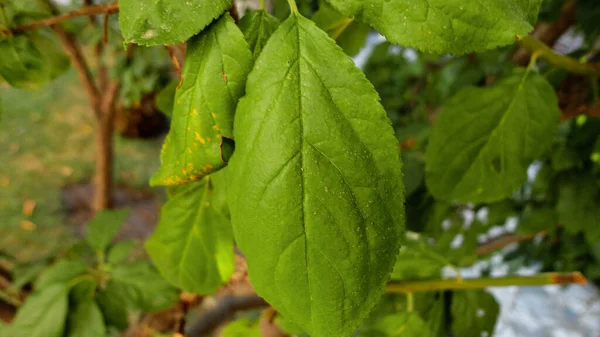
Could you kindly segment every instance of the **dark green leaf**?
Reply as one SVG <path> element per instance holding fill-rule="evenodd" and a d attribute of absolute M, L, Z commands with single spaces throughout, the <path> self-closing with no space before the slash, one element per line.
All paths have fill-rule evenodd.
<path fill-rule="evenodd" d="M 67 337 L 106 337 L 106 328 L 102 314 L 97 304 L 93 299 L 89 299 L 89 300 L 77 303 L 69 315 L 69 328 Z"/>
<path fill-rule="evenodd" d="M 470 291 L 459 291 L 453 293 L 451 308 L 452 318 L 452 330 L 455 336 L 468 337 L 482 337 L 483 335 L 492 336 L 500 310 L 499 305 L 493 296 L 487 292 L 482 290 L 474 290 Z"/>
<path fill-rule="evenodd" d="M 408 197 L 418 189 L 422 184 L 424 180 L 425 172 L 425 166 L 422 154 L 414 152 L 402 152 L 402 160 L 404 165 L 403 169 L 404 177 L 405 195 Z"/>
<path fill-rule="evenodd" d="M 404 336 L 409 337 L 434 337 L 434 335 L 427 325 L 418 314 L 409 312 L 402 312 L 384 317 L 379 320 L 359 333 L 357 337 L 400 337 Z"/>
<path fill-rule="evenodd" d="M 440 54 L 445 53 L 461 54 L 486 50 L 514 43 L 517 35 L 522 36 L 527 34 L 533 29 L 542 0 L 489 0 L 484 3 L 473 1 L 466 2 L 461 0 L 435 1 L 391 0 L 386 1 L 372 0 L 327 0 L 335 8 L 345 15 L 356 18 L 371 25 L 385 36 L 390 41 L 403 46 Z"/>
<path fill-rule="evenodd" d="M 106 288 L 106 293 L 122 301 L 127 307 L 144 311 L 149 312 L 164 310 L 177 302 L 179 298 L 177 290 L 161 277 L 159 274 L 149 263 L 142 262 L 138 263 L 125 265 L 118 265 L 113 268 L 110 275 L 111 276 Z"/>
<path fill-rule="evenodd" d="M 226 181 L 223 177 L 224 170 L 214 175 L 207 176 L 202 181 L 188 184 L 173 188 L 169 200 L 162 208 L 160 222 L 154 234 L 146 243 L 146 249 L 164 278 L 179 288 L 191 293 L 209 294 L 214 292 L 229 280 L 235 268 L 233 244 L 233 235 L 230 221 L 224 212 L 224 203 L 214 199 L 218 194 L 217 189 L 226 189 Z"/>
<path fill-rule="evenodd" d="M 256 10 L 245 14 L 239 22 L 239 26 L 249 44 L 251 50 L 253 54 L 254 59 L 257 59 L 260 53 L 266 44 L 268 40 L 278 27 L 280 22 L 277 18 L 262 10 Z"/>
<path fill-rule="evenodd" d="M 116 327 L 120 330 L 123 330 L 127 328 L 129 324 L 128 319 L 128 313 L 125 306 L 121 298 L 116 297 L 119 293 L 112 293 L 110 288 L 105 291 L 101 291 L 96 294 L 96 300 L 99 307 L 102 312 L 105 321 L 107 325 Z"/>
<path fill-rule="evenodd" d="M 560 114 L 555 91 L 542 76 L 536 73 L 526 73 L 520 70 L 489 88 L 468 87 L 462 90 L 449 101 L 437 118 L 426 155 L 426 181 L 430 191 L 436 198 L 465 202 L 494 202 L 508 197 L 527 180 L 527 167 L 551 144 Z"/>
<path fill-rule="evenodd" d="M 201 34 L 191 39 L 188 45 L 186 60 L 183 72 L 183 83 L 177 91 L 170 132 L 166 139 L 161 155 L 161 169 L 152 177 L 151 185 L 164 185 L 171 186 L 201 180 L 204 176 L 217 171 L 225 166 L 233 149 L 233 120 L 238 99 L 243 95 L 245 82 L 252 65 L 252 56 L 244 37 L 229 15 L 227 14 L 210 26 Z"/>
<path fill-rule="evenodd" d="M 311 19 L 322 29 L 327 32 L 330 37 L 335 40 L 340 47 L 349 55 L 356 55 L 364 45 L 371 28 L 367 25 L 345 16 L 334 9 L 326 3 L 322 3 L 319 9 Z"/>
<path fill-rule="evenodd" d="M 34 293 L 29 296 L 22 307 L 20 307 L 14 320 L 12 329 L 14 334 L 12 337 L 62 337 L 66 320 L 68 304 L 68 286 L 65 284 L 53 284 Z"/>
<path fill-rule="evenodd" d="M 47 269 L 39 278 L 36 284 L 36 289 L 40 290 L 56 284 L 62 284 L 64 285 L 68 283 L 78 276 L 82 275 L 88 272 L 88 267 L 84 260 L 61 260 Z"/>
<path fill-rule="evenodd" d="M 522 216 L 519 222 L 518 229 L 519 232 L 528 233 L 537 233 L 546 230 L 553 230 L 556 226 L 558 219 L 555 208 L 550 206 L 529 206 L 523 211 Z"/>
<path fill-rule="evenodd" d="M 379 300 L 395 261 L 404 224 L 401 163 L 396 140 L 389 121 L 375 91 L 349 57 L 321 30 L 310 20 L 294 14 L 279 27 L 263 50 L 248 80 L 246 97 L 241 100 L 236 117 L 236 151 L 231 164 L 232 182 L 229 197 L 236 240 L 247 258 L 251 280 L 256 291 L 285 316 L 292 320 L 313 337 L 350 336 Z"/>
<path fill-rule="evenodd" d="M 107 256 L 107 262 L 111 264 L 116 264 L 121 263 L 130 257 L 135 248 L 139 245 L 139 242 L 135 240 L 125 241 L 119 242 L 113 245 L 109 250 Z"/>
<path fill-rule="evenodd" d="M 103 252 L 117 234 L 130 213 L 129 208 L 117 211 L 110 211 L 106 210 L 99 213 L 91 220 L 87 224 L 86 235 L 86 239 L 88 243 L 94 250 Z"/>
<path fill-rule="evenodd" d="M 576 3 L 576 20 L 577 24 L 581 27 L 584 32 L 592 41 L 600 35 L 600 26 L 598 23 L 598 18 L 600 15 L 600 7 L 597 0 L 578 0 Z"/>
<path fill-rule="evenodd" d="M 260 337 L 262 336 L 256 323 L 245 319 L 239 319 L 227 325 L 222 331 L 220 335 L 222 337 Z"/>
<path fill-rule="evenodd" d="M 156 97 L 156 107 L 165 115 L 170 118 L 172 115 L 174 107 L 176 91 L 179 83 L 178 81 L 172 81 L 158 93 Z"/>
<path fill-rule="evenodd" d="M 503 200 L 498 202 L 487 205 L 488 211 L 486 222 L 489 225 L 503 225 L 506 221 L 508 217 L 515 214 L 514 203 L 510 200 Z"/>
<path fill-rule="evenodd" d="M 144 45 L 176 44 L 184 41 L 199 33 L 231 6 L 232 0 L 194 0 L 186 1 L 182 0 L 168 1 L 146 0 L 121 0 L 119 4 L 120 10 L 119 21 L 120 27 L 126 42 Z"/>
<path fill-rule="evenodd" d="M 556 208 L 558 216 L 558 222 L 569 232 L 573 234 L 583 232 L 588 242 L 593 243 L 600 241 L 600 227 L 597 220 L 600 219 L 600 190 L 594 182 L 595 178 L 590 175 L 574 175 L 560 180 L 558 202 Z"/>

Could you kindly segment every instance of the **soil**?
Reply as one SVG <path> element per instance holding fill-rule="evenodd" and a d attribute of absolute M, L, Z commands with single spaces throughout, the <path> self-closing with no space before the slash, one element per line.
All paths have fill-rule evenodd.
<path fill-rule="evenodd" d="M 142 190 L 127 186 L 115 186 L 113 194 L 115 209 L 126 208 L 130 208 L 130 214 L 128 218 L 117 236 L 116 240 L 128 240 L 135 239 L 143 241 L 151 235 L 158 221 L 160 212 L 160 204 L 155 193 L 148 190 Z M 94 187 L 89 183 L 82 183 L 78 184 L 70 185 L 62 189 L 62 200 L 67 216 L 67 224 L 71 226 L 77 235 L 83 236 L 85 232 L 85 224 L 92 218 L 93 214 L 92 200 Z"/>

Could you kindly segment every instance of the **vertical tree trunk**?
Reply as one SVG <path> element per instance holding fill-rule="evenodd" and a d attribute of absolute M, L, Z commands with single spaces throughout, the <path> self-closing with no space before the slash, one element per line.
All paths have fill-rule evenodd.
<path fill-rule="evenodd" d="M 97 145 L 96 152 L 96 162 L 94 187 L 94 196 L 93 205 L 96 212 L 112 207 L 113 173 L 113 161 L 114 157 L 113 148 L 113 138 L 114 130 L 112 118 L 108 123 L 104 120 L 98 122 L 96 129 L 96 141 Z"/>

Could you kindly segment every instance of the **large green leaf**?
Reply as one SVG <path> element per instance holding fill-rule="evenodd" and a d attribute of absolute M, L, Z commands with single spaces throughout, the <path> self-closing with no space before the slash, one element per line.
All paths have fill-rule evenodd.
<path fill-rule="evenodd" d="M 477 1 L 447 0 L 327 0 L 330 4 L 346 16 L 352 17 L 369 24 L 379 31 L 391 42 L 429 52 L 461 54 L 482 51 L 514 43 L 517 35 L 522 36 L 527 34 L 533 29 L 542 0 L 488 0 L 484 2 Z"/>
<path fill-rule="evenodd" d="M 311 21 L 294 13 L 273 35 L 258 59 L 247 83 L 247 96 L 240 101 L 235 122 L 237 145 L 230 172 L 233 176 L 230 192 L 230 205 L 236 240 L 247 258 L 251 281 L 256 291 L 278 310 L 312 336 L 350 336 L 371 310 L 380 297 L 395 261 L 403 228 L 403 193 L 400 156 L 393 130 L 375 91 L 363 74 L 333 41 Z"/>
<path fill-rule="evenodd" d="M 172 0 L 168 1 L 154 0 L 120 0 L 119 4 L 120 10 L 119 21 L 120 27 L 126 42 L 144 45 L 176 44 L 185 41 L 200 32 L 232 5 L 232 0 Z"/>
<path fill-rule="evenodd" d="M 514 74 L 502 80 L 492 87 L 486 88 L 469 87 L 462 90 L 449 100 L 439 115 L 434 126 L 426 156 L 426 182 L 430 191 L 436 198 L 464 202 L 492 202 L 501 200 L 509 196 L 527 180 L 526 169 L 551 144 L 560 114 L 554 89 L 541 75 L 517 70 Z"/>
<path fill-rule="evenodd" d="M 75 278 L 88 272 L 88 267 L 84 260 L 60 260 L 42 273 L 36 284 L 36 289 L 43 289 L 58 284 L 62 284 L 64 285 L 70 282 Z"/>
<path fill-rule="evenodd" d="M 395 314 L 386 316 L 378 320 L 359 333 L 357 337 L 434 337 L 434 335 L 425 322 L 418 314 L 409 312 L 400 312 Z"/>
<path fill-rule="evenodd" d="M 249 44 L 253 54 L 254 59 L 256 59 L 266 44 L 271 35 L 275 32 L 280 23 L 278 19 L 263 10 L 256 10 L 245 14 L 239 22 L 239 26 Z"/>
<path fill-rule="evenodd" d="M 60 42 L 46 31 L 44 30 L 38 32 L 12 37 L 0 37 L 0 75 L 3 78 L 11 85 L 18 88 L 27 89 L 37 89 L 65 72 L 69 66 L 69 59 L 63 52 L 60 46 Z"/>
<path fill-rule="evenodd" d="M 200 180 L 205 176 L 224 167 L 232 151 L 233 125 L 235 110 L 238 100 L 244 93 L 244 86 L 253 61 L 248 45 L 240 31 L 227 13 L 199 35 L 189 41 L 183 74 L 183 83 L 177 91 L 170 132 L 166 139 L 161 155 L 162 168 L 152 177 L 151 185 L 166 185 L 171 186 Z"/>
<path fill-rule="evenodd" d="M 459 291 L 453 293 L 451 308 L 452 318 L 452 330 L 455 336 L 470 337 L 492 336 L 500 310 L 499 305 L 493 296 L 487 292 L 482 290 L 474 290 L 470 291 Z"/>
<path fill-rule="evenodd" d="M 13 337 L 62 337 L 65 325 L 68 305 L 68 286 L 65 284 L 54 284 L 34 293 L 28 297 L 24 304 L 19 310 L 12 324 Z"/>
<path fill-rule="evenodd" d="M 188 292 L 203 294 L 211 294 L 228 281 L 235 269 L 233 243 L 233 235 L 230 222 L 224 211 L 225 203 L 219 199 L 219 189 L 223 190 L 227 186 L 222 176 L 226 169 L 214 175 L 207 176 L 201 181 L 172 188 L 169 200 L 163 207 L 159 224 L 154 234 L 146 243 L 146 249 L 164 278 L 176 286 Z"/>
<path fill-rule="evenodd" d="M 87 223 L 86 234 L 86 239 L 88 243 L 94 250 L 103 252 L 117 234 L 125 221 L 129 215 L 129 208 L 117 211 L 110 211 L 106 210 L 99 213 L 91 220 Z"/>
<path fill-rule="evenodd" d="M 72 311 L 70 311 L 69 318 L 69 329 L 67 337 L 106 337 L 106 328 L 102 314 L 98 306 L 94 300 L 90 298 L 89 300 L 77 303 Z"/>
<path fill-rule="evenodd" d="M 115 266 L 111 271 L 110 277 L 105 292 L 110 297 L 114 297 L 123 303 L 127 307 L 149 312 L 164 310 L 177 302 L 179 298 L 177 290 L 161 277 L 159 273 L 148 263 L 144 262 Z"/>
<path fill-rule="evenodd" d="M 349 55 L 356 55 L 364 45 L 368 35 L 371 30 L 370 26 L 347 17 L 338 12 L 326 3 L 322 3 L 318 11 L 311 18 L 321 29 L 325 30 L 332 39 L 336 40 L 337 44 Z"/>

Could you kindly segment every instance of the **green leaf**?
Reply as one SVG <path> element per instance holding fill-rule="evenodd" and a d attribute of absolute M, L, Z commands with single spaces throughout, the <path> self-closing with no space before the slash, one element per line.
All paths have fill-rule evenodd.
<path fill-rule="evenodd" d="M 411 312 L 400 312 L 395 314 L 386 316 L 377 321 L 359 333 L 357 337 L 400 337 L 404 336 L 409 337 L 434 337 L 434 335 L 425 322 L 418 314 Z"/>
<path fill-rule="evenodd" d="M 108 295 L 117 298 L 129 308 L 138 309 L 147 312 L 151 312 L 163 310 L 178 302 L 179 296 L 177 290 L 161 277 L 155 269 L 148 263 L 143 262 L 125 265 L 118 265 L 113 268 L 111 272 L 109 281 L 105 290 Z"/>
<path fill-rule="evenodd" d="M 499 305 L 493 296 L 487 292 L 482 290 L 475 290 L 471 291 L 459 291 L 453 293 L 451 308 L 452 320 L 452 330 L 455 336 L 468 337 L 480 337 L 484 335 L 492 336 L 500 310 Z"/>
<path fill-rule="evenodd" d="M 110 211 L 106 210 L 99 213 L 91 220 L 87 224 L 87 228 L 86 239 L 88 243 L 94 250 L 103 252 L 117 234 L 125 221 L 128 217 L 130 212 L 129 209 L 124 209 L 117 211 Z"/>
<path fill-rule="evenodd" d="M 69 59 L 63 52 L 59 41 L 54 37 L 44 30 L 38 32 L 12 37 L 0 37 L 0 75 L 3 78 L 12 86 L 23 89 L 38 89 L 50 81 L 64 73 L 69 68 Z"/>
<path fill-rule="evenodd" d="M 30 295 L 25 302 L 22 307 L 20 307 L 14 320 L 12 329 L 14 334 L 12 337 L 62 337 L 66 320 L 68 304 L 68 286 L 65 284 L 54 284 Z"/>
<path fill-rule="evenodd" d="M 222 331 L 220 335 L 222 337 L 262 337 L 258 326 L 256 323 L 246 319 L 239 319 L 227 325 Z"/>
<path fill-rule="evenodd" d="M 49 261 L 45 260 L 24 264 L 16 265 L 11 272 L 12 276 L 12 280 L 11 285 L 9 289 L 15 290 L 19 290 L 31 282 L 32 282 L 49 266 Z"/>
<path fill-rule="evenodd" d="M 99 307 L 103 315 L 105 322 L 108 326 L 114 326 L 120 330 L 124 330 L 129 326 L 128 317 L 128 313 L 125 307 L 125 303 L 120 298 L 116 297 L 111 293 L 110 289 L 106 289 L 109 291 L 99 291 L 96 295 L 96 300 Z"/>
<path fill-rule="evenodd" d="M 318 11 L 313 16 L 311 19 L 333 39 L 336 40 L 337 44 L 349 55 L 356 55 L 364 45 L 368 35 L 372 27 L 345 16 L 334 9 L 326 3 L 322 3 Z"/>
<path fill-rule="evenodd" d="M 396 262 L 394 269 L 391 275 L 391 280 L 404 281 L 433 278 L 439 278 L 441 274 L 441 270 L 446 266 L 451 265 L 450 261 L 438 252 L 429 244 L 414 233 L 409 233 L 404 241 Z"/>
<path fill-rule="evenodd" d="M 254 58 L 256 60 L 270 37 L 280 25 L 280 21 L 276 18 L 263 10 L 254 10 L 244 15 L 240 21 L 239 26 L 250 46 Z"/>
<path fill-rule="evenodd" d="M 562 178 L 559 183 L 559 195 L 556 209 L 558 216 L 558 222 L 570 233 L 574 234 L 583 232 L 587 241 L 592 245 L 600 240 L 600 226 L 598 226 L 598 219 L 600 219 L 600 191 L 594 182 L 595 177 L 588 174 L 580 174 Z"/>
<path fill-rule="evenodd" d="M 537 233 L 546 230 L 551 231 L 555 228 L 558 221 L 556 210 L 551 206 L 527 206 L 523 212 L 517 228 L 519 232 L 526 233 Z"/>
<path fill-rule="evenodd" d="M 155 102 L 157 108 L 165 115 L 170 118 L 172 116 L 174 108 L 176 90 L 178 86 L 179 82 L 177 81 L 172 81 L 166 86 L 157 94 Z"/>
<path fill-rule="evenodd" d="M 404 224 L 403 193 L 400 155 L 390 123 L 374 89 L 348 56 L 321 30 L 310 20 L 295 14 L 283 23 L 273 35 L 260 56 L 248 80 L 246 96 L 241 100 L 236 116 L 235 126 L 237 143 L 230 172 L 233 176 L 229 196 L 236 241 L 247 258 L 251 282 L 258 293 L 279 311 L 312 336 L 350 336 L 372 309 L 381 296 L 397 255 Z"/>
<path fill-rule="evenodd" d="M 456 0 L 437 0 L 433 1 L 419 0 L 327 0 L 331 5 L 343 14 L 369 24 L 376 29 L 390 41 L 403 46 L 440 54 L 444 53 L 461 54 L 472 52 L 479 52 L 505 45 L 513 44 L 517 35 L 522 36 L 526 35 L 533 29 L 542 0 L 489 0 L 484 2 Z"/>
<path fill-rule="evenodd" d="M 404 166 L 403 168 L 404 178 L 403 180 L 405 188 L 405 192 L 406 198 L 412 194 L 419 189 L 422 184 L 424 180 L 425 173 L 425 169 L 424 160 L 422 159 L 423 155 L 421 153 L 411 152 L 402 152 L 402 159 Z"/>
<path fill-rule="evenodd" d="M 84 260 L 61 260 L 47 269 L 39 278 L 36 284 L 36 289 L 40 290 L 58 284 L 67 284 L 75 278 L 88 272 L 88 267 Z"/>
<path fill-rule="evenodd" d="M 161 155 L 162 166 L 152 178 L 151 185 L 164 185 L 171 186 L 201 180 L 204 176 L 217 171 L 225 166 L 233 149 L 233 120 L 238 99 L 243 95 L 245 82 L 252 65 L 252 55 L 242 33 L 227 13 L 201 34 L 191 39 L 188 45 L 186 60 L 183 72 L 183 83 L 177 91 L 170 132 L 166 139 Z"/>
<path fill-rule="evenodd" d="M 103 316 L 97 304 L 93 299 L 89 299 L 89 300 L 77 303 L 69 315 L 69 329 L 67 337 L 106 337 L 106 328 Z"/>
<path fill-rule="evenodd" d="M 232 0 L 192 0 L 188 1 L 180 0 L 165 1 L 151 0 L 122 0 L 118 3 L 120 8 L 119 23 L 126 43 L 135 43 L 143 45 L 177 44 L 186 40 L 199 33 L 231 6 Z"/>
<path fill-rule="evenodd" d="M 487 205 L 488 211 L 486 222 L 486 224 L 491 225 L 503 225 L 508 217 L 515 214 L 515 205 L 510 199 L 506 199 L 501 201 Z"/>
<path fill-rule="evenodd" d="M 455 201 L 481 203 L 499 201 L 509 196 L 527 180 L 526 172 L 529 165 L 548 148 L 552 141 L 560 114 L 555 91 L 541 75 L 518 70 L 513 75 L 498 82 L 495 86 L 488 88 L 469 87 L 462 90 L 449 100 L 437 118 L 426 154 L 426 182 L 430 191 L 436 198 Z"/>
<path fill-rule="evenodd" d="M 127 259 L 131 255 L 134 250 L 139 244 L 139 242 L 135 240 L 125 241 L 119 242 L 110 247 L 107 256 L 107 262 L 111 264 L 116 264 L 121 263 Z"/>
<path fill-rule="evenodd" d="M 233 243 L 233 235 L 230 221 L 224 212 L 224 204 L 215 199 L 216 189 L 224 189 L 226 182 L 221 178 L 223 170 L 214 175 L 207 176 L 202 181 L 188 184 L 173 188 L 169 201 L 162 207 L 160 222 L 154 234 L 146 243 L 146 250 L 165 279 L 184 291 L 202 294 L 209 294 L 214 292 L 229 280 L 235 269 Z"/>

